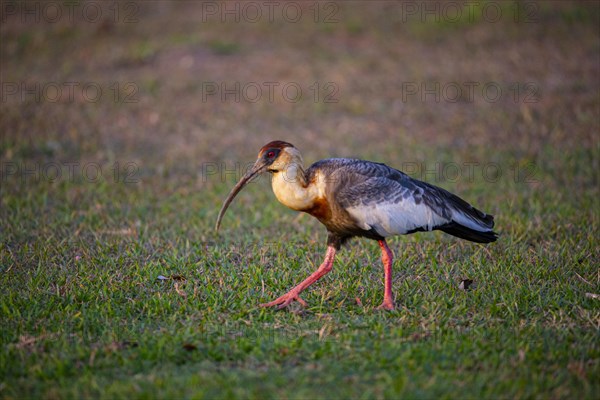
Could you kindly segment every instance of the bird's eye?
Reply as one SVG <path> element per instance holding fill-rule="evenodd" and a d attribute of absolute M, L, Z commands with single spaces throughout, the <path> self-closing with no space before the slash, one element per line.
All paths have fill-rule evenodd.
<path fill-rule="evenodd" d="M 273 151 L 269 151 L 267 154 L 267 158 L 273 158 L 275 156 L 275 152 Z"/>

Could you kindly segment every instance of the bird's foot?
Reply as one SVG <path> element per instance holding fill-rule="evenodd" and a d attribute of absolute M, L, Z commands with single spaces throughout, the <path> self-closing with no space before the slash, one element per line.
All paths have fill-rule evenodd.
<path fill-rule="evenodd" d="M 391 311 L 396 309 L 395 308 L 393 301 L 388 299 L 389 300 L 385 300 L 385 298 L 381 305 L 376 308 L 378 310 L 387 310 Z"/>
<path fill-rule="evenodd" d="M 293 291 L 291 291 L 271 302 L 260 304 L 260 307 L 270 307 L 277 306 L 278 310 L 284 308 L 291 304 L 294 301 L 298 301 L 303 307 L 307 306 L 307 304 L 304 300 L 300 298 L 298 294 Z"/>

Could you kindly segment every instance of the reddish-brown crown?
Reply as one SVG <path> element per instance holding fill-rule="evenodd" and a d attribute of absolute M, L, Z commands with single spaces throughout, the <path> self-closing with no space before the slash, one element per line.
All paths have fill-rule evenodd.
<path fill-rule="evenodd" d="M 275 140 L 268 143 L 261 148 L 259 152 L 259 157 L 266 150 L 275 148 L 276 149 L 283 149 L 287 147 L 295 147 L 290 143 L 283 141 L 279 140 Z"/>

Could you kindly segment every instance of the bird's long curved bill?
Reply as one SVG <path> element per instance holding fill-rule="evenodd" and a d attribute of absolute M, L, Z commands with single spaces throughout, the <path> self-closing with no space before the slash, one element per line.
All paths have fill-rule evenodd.
<path fill-rule="evenodd" d="M 217 221 L 215 226 L 215 230 L 218 231 L 223 217 L 228 207 L 235 197 L 248 182 L 255 176 L 264 171 L 266 166 L 261 160 L 257 160 L 257 161 L 253 166 L 240 180 L 231 191 L 224 202 L 218 215 Z"/>

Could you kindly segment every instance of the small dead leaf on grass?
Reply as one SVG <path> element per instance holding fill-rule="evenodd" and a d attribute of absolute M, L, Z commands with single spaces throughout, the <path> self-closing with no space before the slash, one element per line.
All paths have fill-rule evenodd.
<path fill-rule="evenodd" d="M 95 360 L 98 349 L 97 348 L 93 348 L 91 351 L 90 356 L 88 360 L 88 366 L 93 368 Z"/>
<path fill-rule="evenodd" d="M 332 331 L 332 327 L 329 325 L 328 324 L 324 324 L 322 328 L 319 331 L 319 340 L 323 340 L 325 337 L 330 335 Z"/>
<path fill-rule="evenodd" d="M 187 351 L 194 351 L 198 349 L 197 346 L 191 343 L 186 343 L 181 347 Z"/>
<path fill-rule="evenodd" d="M 279 355 L 283 356 L 287 356 L 289 354 L 290 350 L 286 347 L 283 347 L 278 350 Z"/>
<path fill-rule="evenodd" d="M 466 291 L 473 290 L 476 288 L 476 285 L 473 280 L 469 279 L 462 279 L 459 285 L 459 289 L 462 290 Z"/>
<path fill-rule="evenodd" d="M 187 292 L 186 294 L 183 290 L 179 288 L 179 284 L 177 281 L 174 286 L 175 290 L 180 296 L 186 298 L 187 296 Z"/>
<path fill-rule="evenodd" d="M 187 280 L 185 276 L 179 275 L 172 275 L 168 276 L 160 275 L 155 279 L 162 281 L 170 280 L 179 281 L 185 281 Z"/>
<path fill-rule="evenodd" d="M 48 337 L 49 336 L 45 334 L 41 334 L 43 335 L 37 336 L 23 335 L 19 337 L 19 342 L 13 345 L 17 348 L 20 349 L 32 346 L 37 342 L 42 340 Z"/>
<path fill-rule="evenodd" d="M 585 297 L 588 298 L 596 299 L 600 299 L 600 295 L 599 294 L 591 293 L 585 293 Z"/>
<path fill-rule="evenodd" d="M 137 342 L 125 340 L 126 341 L 116 342 L 112 342 L 105 346 L 104 345 L 104 350 L 107 352 L 116 352 L 129 348 L 134 348 L 138 347 L 138 343 Z"/>
<path fill-rule="evenodd" d="M 589 285 L 593 285 L 592 286 L 594 285 L 591 283 L 579 274 L 576 272 L 574 272 L 577 278 L 583 282 Z"/>

